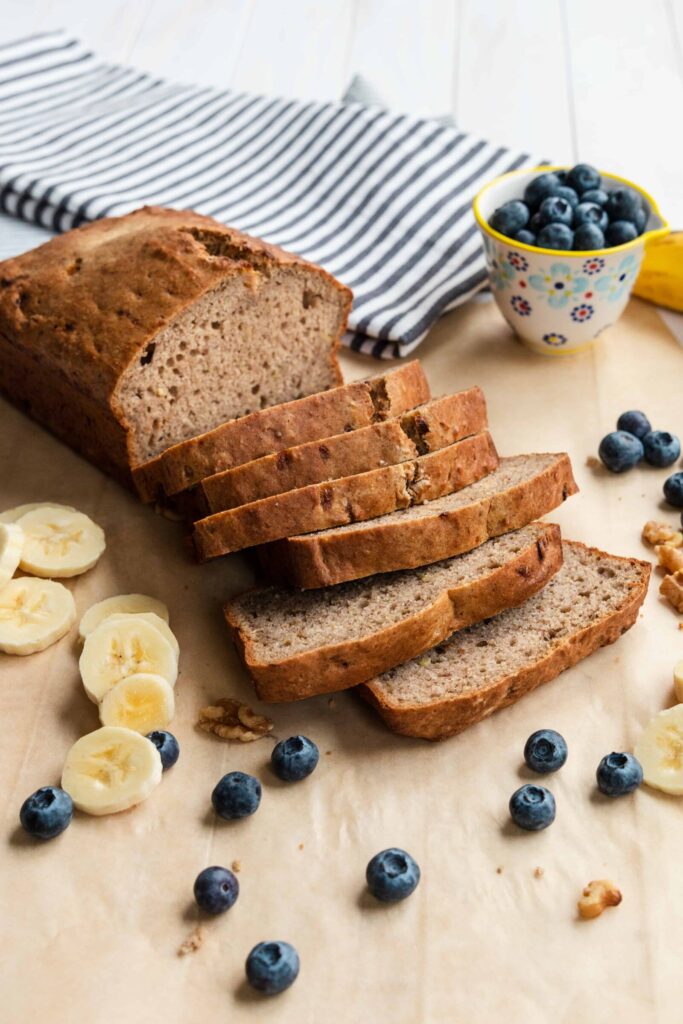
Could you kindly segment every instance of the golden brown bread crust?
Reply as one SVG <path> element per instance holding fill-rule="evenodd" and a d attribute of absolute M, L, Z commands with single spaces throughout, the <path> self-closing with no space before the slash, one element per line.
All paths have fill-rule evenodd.
<path fill-rule="evenodd" d="M 496 711 L 513 703 L 539 686 L 550 681 L 601 647 L 613 643 L 634 624 L 647 592 L 651 569 L 651 563 L 634 559 L 622 560 L 640 568 L 640 582 L 631 586 L 622 607 L 569 637 L 548 656 L 540 661 L 508 676 L 486 689 L 448 698 L 428 706 L 419 705 L 396 707 L 389 704 L 379 688 L 370 681 L 359 688 L 359 694 L 374 707 L 392 730 L 402 735 L 433 740 L 444 739 L 457 734 Z M 587 547 L 576 542 L 569 542 L 575 546 Z"/>
<path fill-rule="evenodd" d="M 259 560 L 270 581 L 305 589 L 331 585 L 381 572 L 417 567 L 471 550 L 490 538 L 518 529 L 555 508 L 578 490 L 568 456 L 562 452 L 552 464 L 527 481 L 473 504 L 429 517 L 392 523 L 369 524 L 360 531 L 325 535 L 306 535 L 273 542 L 258 549 Z"/>
<path fill-rule="evenodd" d="M 562 549 L 559 526 L 544 523 L 544 534 L 520 551 L 516 557 L 486 575 L 443 591 L 436 600 L 399 623 L 362 638 L 326 646 L 274 662 L 262 662 L 230 602 L 225 606 L 225 616 L 235 645 L 254 682 L 259 699 L 270 702 L 300 700 L 313 695 L 345 689 L 366 681 L 428 650 L 453 633 L 522 603 L 543 587 L 562 565 Z"/>
<path fill-rule="evenodd" d="M 128 482 L 132 460 L 127 441 L 128 425 L 115 397 L 120 378 L 160 329 L 196 300 L 228 277 L 255 275 L 258 267 L 273 264 L 312 267 L 306 261 L 196 213 L 148 207 L 123 217 L 103 219 L 61 235 L 34 250 L 0 264 L 0 392 L 102 468 Z M 350 292 L 319 267 L 314 269 L 328 281 L 333 282 L 350 307 Z M 332 378 L 341 380 L 334 351 L 330 353 Z M 62 422 L 60 410 L 66 413 L 67 423 Z"/>

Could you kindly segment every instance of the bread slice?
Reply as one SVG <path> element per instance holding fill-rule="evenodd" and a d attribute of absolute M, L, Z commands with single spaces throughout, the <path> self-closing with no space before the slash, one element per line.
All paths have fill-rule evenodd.
<path fill-rule="evenodd" d="M 501 460 L 498 469 L 478 482 L 456 493 L 426 503 L 386 514 L 369 522 L 356 523 L 307 535 L 280 540 L 259 549 L 260 561 L 270 580 L 305 589 L 330 585 L 379 573 L 424 565 L 471 550 L 490 538 L 518 529 L 550 511 L 578 490 L 573 477 L 569 457 L 562 453 L 522 455 Z"/>
<path fill-rule="evenodd" d="M 535 522 L 516 532 L 488 541 L 473 551 L 423 568 L 380 575 L 322 590 L 297 592 L 269 589 L 252 591 L 229 602 L 224 613 L 238 651 L 255 682 L 259 698 L 268 701 L 295 700 L 356 685 L 432 647 L 454 632 L 526 600 L 540 589 L 562 566 L 562 551 L 559 526 Z"/>
<path fill-rule="evenodd" d="M 651 567 L 648 562 L 612 556 L 579 543 L 564 542 L 564 566 L 539 593 L 520 606 L 454 635 L 425 654 L 389 671 L 361 687 L 360 693 L 376 708 L 392 730 L 405 735 L 435 740 L 454 735 L 555 677 L 603 645 L 610 644 L 633 625 L 647 591 Z"/>
<path fill-rule="evenodd" d="M 192 537 L 198 558 L 203 561 L 277 539 L 371 519 L 397 509 L 425 502 L 461 489 L 480 479 L 498 466 L 498 456 L 490 434 L 485 431 L 417 459 L 294 490 L 209 516 L 195 523 Z"/>
<path fill-rule="evenodd" d="M 211 430 L 167 449 L 157 457 L 138 467 L 133 478 L 143 500 L 151 501 L 163 494 L 174 495 L 192 486 L 202 479 L 223 470 L 307 441 L 320 439 L 393 417 L 430 399 L 429 387 L 419 362 L 415 360 L 385 373 L 254 412 L 247 416 L 225 422 Z"/>
<path fill-rule="evenodd" d="M 473 388 L 435 399 L 397 417 L 352 431 L 294 446 L 213 475 L 199 482 L 195 489 L 195 507 L 206 515 L 309 485 L 356 474 L 409 460 L 444 447 L 487 428 L 485 397 L 479 387 Z"/>

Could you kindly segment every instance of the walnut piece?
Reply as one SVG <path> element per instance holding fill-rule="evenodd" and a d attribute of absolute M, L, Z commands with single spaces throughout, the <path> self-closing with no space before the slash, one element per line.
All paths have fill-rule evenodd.
<path fill-rule="evenodd" d="M 645 525 L 642 532 L 643 540 L 652 545 L 667 545 L 675 548 L 683 546 L 683 533 L 674 529 L 666 523 L 652 521 L 648 521 Z"/>
<path fill-rule="evenodd" d="M 591 919 L 599 916 L 607 907 L 616 906 L 622 901 L 622 894 L 613 882 L 603 879 L 590 881 L 583 891 L 581 899 L 577 903 L 579 914 L 584 919 Z"/>
<path fill-rule="evenodd" d="M 655 546 L 655 551 L 658 557 L 660 566 L 664 567 L 669 574 L 683 569 L 683 549 L 666 544 Z"/>
<path fill-rule="evenodd" d="M 665 597 L 676 610 L 683 613 L 683 571 L 679 570 L 665 577 L 660 586 L 660 594 Z"/>
<path fill-rule="evenodd" d="M 216 735 L 222 739 L 249 742 L 260 739 L 269 733 L 273 728 L 273 722 L 265 716 L 259 715 L 248 706 L 232 699 L 224 698 L 216 701 L 214 705 L 208 706 L 200 709 L 197 726 L 204 731 Z"/>
<path fill-rule="evenodd" d="M 187 937 L 180 946 L 177 952 L 180 957 L 196 952 L 201 948 L 204 940 L 204 930 L 199 924 Z"/>

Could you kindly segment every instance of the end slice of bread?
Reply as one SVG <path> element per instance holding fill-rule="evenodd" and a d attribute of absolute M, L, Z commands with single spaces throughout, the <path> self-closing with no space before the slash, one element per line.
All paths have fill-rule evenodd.
<path fill-rule="evenodd" d="M 420 569 L 385 574 L 323 590 L 296 592 L 275 589 L 255 590 L 232 600 L 225 608 L 226 619 L 237 648 L 256 685 L 259 698 L 266 701 L 288 701 L 352 687 L 432 647 L 454 632 L 526 600 L 540 589 L 562 566 L 562 550 L 559 526 L 535 522 L 521 530 L 489 541 L 471 552 Z"/>
<path fill-rule="evenodd" d="M 360 692 L 376 708 L 392 730 L 404 735 L 434 740 L 452 736 L 546 683 L 603 645 L 610 644 L 634 624 L 647 590 L 651 569 L 649 562 L 613 556 L 576 542 L 564 542 L 564 566 L 539 593 L 521 606 L 454 635 L 425 654 L 389 671 L 361 687 Z"/>

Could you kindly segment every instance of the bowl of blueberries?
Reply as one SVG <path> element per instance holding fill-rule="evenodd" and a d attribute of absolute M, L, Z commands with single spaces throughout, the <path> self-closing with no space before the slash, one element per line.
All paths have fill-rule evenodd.
<path fill-rule="evenodd" d="M 601 172 L 586 163 L 570 167 L 550 167 L 510 172 L 489 182 L 474 199 L 474 213 L 482 234 L 490 286 L 501 313 L 520 339 L 535 351 L 553 355 L 574 353 L 590 345 L 617 320 L 625 307 L 642 262 L 646 242 L 670 231 L 652 198 L 644 190 L 620 177 Z"/>

